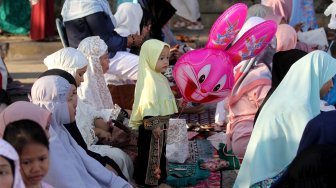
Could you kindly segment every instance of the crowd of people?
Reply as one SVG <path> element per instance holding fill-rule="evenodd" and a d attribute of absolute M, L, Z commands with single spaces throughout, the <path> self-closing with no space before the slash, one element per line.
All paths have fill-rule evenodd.
<path fill-rule="evenodd" d="M 169 174 L 166 155 L 167 131 L 170 117 L 179 112 L 200 113 L 205 109 L 191 110 L 185 109 L 185 103 L 179 101 L 181 95 L 173 87 L 174 81 L 169 72 L 178 58 L 192 48 L 179 48 L 186 45 L 175 39 L 168 25 L 169 21 L 175 13 L 190 21 L 188 29 L 204 29 L 200 18 L 198 2 L 193 0 L 178 1 L 154 0 L 143 0 L 128 2 L 120 1 L 116 13 L 112 14 L 108 0 L 65 0 L 62 11 L 62 16 L 70 46 L 61 49 L 45 58 L 43 63 L 48 69 L 34 82 L 29 95 L 29 102 L 23 101 L 12 102 L 6 90 L 6 84 L 8 73 L 5 66 L 1 67 L 0 87 L 0 185 L 5 188 L 38 188 L 149 187 L 170 187 L 166 183 L 166 179 Z M 217 104 L 216 123 L 226 125 L 226 147 L 242 162 L 234 187 L 331 187 L 336 186 L 335 180 L 336 154 L 334 133 L 335 113 L 333 89 L 333 78 L 336 73 L 336 60 L 329 54 L 311 45 L 298 40 L 297 32 L 315 29 L 317 27 L 312 0 L 305 1 L 279 0 L 263 0 L 258 4 L 249 7 L 248 16 L 244 25 L 245 31 L 267 20 L 272 20 L 278 25 L 276 35 L 259 56 L 240 62 L 234 69 L 235 83 L 229 96 Z M 133 105 L 131 109 L 123 108 L 114 102 L 108 85 L 134 85 L 134 92 L 131 97 Z M 27 31 L 26 23 L 18 23 L 23 28 L 16 28 L 18 33 Z M 5 0 L 0 3 L 0 9 L 14 2 Z M 186 26 L 182 19 L 175 23 L 176 28 Z M 38 0 L 38 4 L 48 4 L 49 1 Z M 0 28 L 6 29 L 8 25 L 0 24 Z M 241 37 L 245 32 L 240 32 L 237 37 Z"/>

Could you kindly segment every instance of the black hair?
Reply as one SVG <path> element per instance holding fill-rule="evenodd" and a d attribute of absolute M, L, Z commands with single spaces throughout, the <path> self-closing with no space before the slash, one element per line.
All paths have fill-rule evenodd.
<path fill-rule="evenodd" d="M 6 160 L 7 160 L 10 165 L 10 167 L 12 171 L 13 178 L 14 180 L 15 174 L 15 166 L 14 161 L 2 155 L 0 155 L 2 157 Z M 14 182 L 13 183 L 14 185 Z"/>
<path fill-rule="evenodd" d="M 3 138 L 14 147 L 18 154 L 21 155 L 22 152 L 24 147 L 29 144 L 34 143 L 42 144 L 44 146 L 49 150 L 49 142 L 44 130 L 43 129 L 39 124 L 31 120 L 19 120 L 8 124 L 5 130 Z"/>

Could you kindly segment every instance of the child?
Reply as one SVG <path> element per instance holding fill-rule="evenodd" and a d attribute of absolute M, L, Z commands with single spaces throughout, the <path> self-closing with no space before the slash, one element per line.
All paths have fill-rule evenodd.
<path fill-rule="evenodd" d="M 23 188 L 25 187 L 21 177 L 20 172 L 19 158 L 14 148 L 8 143 L 4 140 L 0 138 L 0 184 L 2 188 Z"/>
<path fill-rule="evenodd" d="M 167 175 L 165 151 L 166 147 L 166 133 L 165 131 L 168 127 L 169 116 L 177 112 L 177 108 L 175 99 L 169 85 L 168 81 L 165 76 L 161 73 L 165 72 L 169 64 L 169 45 L 158 40 L 152 39 L 147 41 L 142 45 L 140 53 L 139 69 L 135 92 L 133 108 L 130 120 L 130 126 L 134 129 L 138 129 L 139 131 L 138 148 L 140 149 L 138 153 L 138 158 L 135 165 L 135 169 L 134 178 L 137 184 L 148 186 L 156 186 L 163 182 Z"/>
<path fill-rule="evenodd" d="M 4 139 L 10 143 L 15 149 L 19 155 L 20 159 L 21 169 L 21 174 L 23 178 L 26 188 L 33 188 L 38 187 L 47 188 L 51 188 L 51 186 L 41 181 L 48 172 L 49 162 L 49 144 L 47 136 L 45 132 L 41 126 L 37 123 L 33 121 L 29 120 L 21 120 L 10 123 L 6 128 L 4 135 Z"/>

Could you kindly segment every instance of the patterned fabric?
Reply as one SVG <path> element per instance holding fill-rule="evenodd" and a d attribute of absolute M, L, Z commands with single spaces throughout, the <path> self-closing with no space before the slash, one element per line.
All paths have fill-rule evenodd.
<path fill-rule="evenodd" d="M 155 169 L 160 166 L 160 156 L 162 156 L 162 150 L 163 146 L 166 142 L 166 131 L 162 131 L 161 135 L 159 139 L 154 139 L 153 134 L 151 139 L 150 146 L 151 146 L 149 152 L 148 164 L 146 172 L 146 178 L 145 183 L 148 185 L 158 185 L 158 181 L 155 177 L 154 170 Z M 149 119 L 148 120 L 152 122 L 153 127 L 160 127 L 160 129 L 166 129 L 168 125 L 168 121 L 158 121 L 158 117 L 154 117 Z M 146 124 L 146 121 L 143 122 Z M 148 127 L 148 124 L 147 126 L 144 127 Z"/>
<path fill-rule="evenodd" d="M 88 103 L 93 106 L 98 110 L 105 109 L 109 109 L 113 108 L 113 101 L 104 78 L 104 75 L 100 61 L 100 57 L 106 53 L 107 53 L 107 46 L 103 40 L 101 40 L 99 36 L 92 36 L 94 37 L 89 37 L 83 40 L 79 45 L 77 49 L 85 55 L 89 62 L 88 67 L 86 72 L 83 77 L 84 77 L 84 81 L 78 89 L 78 95 L 80 99 Z"/>
<path fill-rule="evenodd" d="M 175 115 L 174 118 L 178 117 L 181 119 L 186 119 L 188 125 L 189 124 L 196 124 L 199 126 L 209 125 L 213 125 L 215 122 L 215 116 L 216 108 L 212 108 L 206 109 L 203 113 L 195 114 L 187 114 Z"/>
<path fill-rule="evenodd" d="M 144 125 L 139 126 L 139 131 L 138 148 L 141 148 L 141 152 L 138 152 L 138 157 L 135 166 L 134 179 L 137 184 L 142 185 L 151 186 L 155 186 L 159 185 L 162 181 L 166 179 L 167 173 L 167 161 L 165 156 L 166 146 L 166 131 L 161 131 L 160 137 L 156 140 L 151 130 L 157 127 L 163 129 L 167 129 L 169 125 L 168 126 L 168 122 L 169 118 L 165 117 L 153 117 L 144 119 L 144 122 L 152 129 L 147 129 Z M 159 168 L 161 172 L 160 175 L 160 180 L 155 177 L 154 171 L 158 169 Z"/>
<path fill-rule="evenodd" d="M 169 127 L 167 131 L 167 141 L 166 152 L 166 156 L 169 162 L 184 163 L 187 158 L 188 158 L 189 154 L 188 145 L 187 128 L 185 119 L 170 119 L 169 122 Z"/>
<path fill-rule="evenodd" d="M 265 180 L 252 185 L 251 188 L 268 188 L 272 186 L 272 184 L 274 184 L 282 175 L 284 171 L 282 172 L 275 176 L 276 177 L 269 178 Z"/>
<path fill-rule="evenodd" d="M 153 130 L 159 127 L 160 128 L 162 128 L 162 124 L 165 123 L 167 123 L 169 119 L 169 116 L 156 116 L 158 117 L 153 117 L 149 119 L 145 119 L 144 121 L 144 125 L 145 129 L 152 130 Z"/>
<path fill-rule="evenodd" d="M 293 0 L 292 12 L 289 24 L 293 26 L 294 26 L 299 23 L 302 22 L 304 23 L 302 30 L 304 31 L 308 31 L 310 29 L 315 29 L 318 27 L 315 13 L 314 6 L 314 1 L 312 0 L 295 0 L 294 2 Z"/>
<path fill-rule="evenodd" d="M 5 31 L 10 33 L 17 34 L 28 34 L 30 29 L 30 28 L 31 6 L 29 0 L 3 0 L 0 4 L 0 28 Z"/>
<path fill-rule="evenodd" d="M 211 152 L 206 152 L 206 150 L 211 150 L 212 146 L 207 149 L 207 148 L 202 149 L 199 147 L 210 146 L 207 144 L 202 142 L 210 142 L 206 140 L 195 140 L 189 142 L 189 157 L 186 161 L 185 163 L 181 164 L 169 163 L 169 175 L 167 178 L 167 184 L 168 184 L 175 187 L 184 187 L 190 185 L 195 185 L 199 183 L 201 181 L 209 177 L 209 171 L 200 169 L 199 163 L 198 161 L 200 160 L 200 156 L 209 158 L 213 157 Z"/>

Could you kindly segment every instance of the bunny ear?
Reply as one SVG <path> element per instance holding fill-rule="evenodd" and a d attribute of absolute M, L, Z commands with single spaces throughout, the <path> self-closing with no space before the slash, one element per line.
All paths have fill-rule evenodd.
<path fill-rule="evenodd" d="M 257 55 L 263 50 L 272 39 L 273 38 L 275 34 L 277 29 L 277 24 L 273 21 L 270 20 L 263 22 L 255 26 L 249 30 L 231 47 L 227 51 L 227 52 L 231 57 L 235 64 L 234 66 L 240 62 L 244 60 L 249 59 L 256 56 Z"/>
<path fill-rule="evenodd" d="M 206 48 L 213 48 L 223 50 L 232 42 L 239 31 L 242 27 L 245 21 L 247 14 L 248 7 L 245 4 L 241 3 L 237 3 L 225 11 L 216 21 L 212 27 L 210 31 L 210 33 L 208 41 L 206 45 Z"/>

